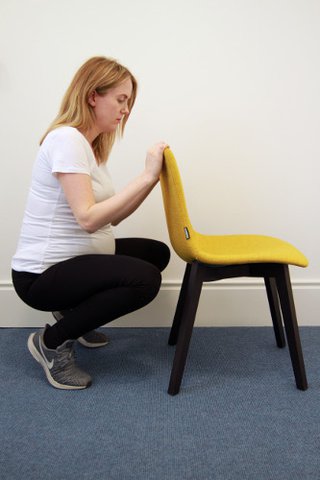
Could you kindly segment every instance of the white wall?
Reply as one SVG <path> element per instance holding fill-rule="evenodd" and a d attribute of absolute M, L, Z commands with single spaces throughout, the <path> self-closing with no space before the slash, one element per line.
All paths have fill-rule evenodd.
<path fill-rule="evenodd" d="M 16 245 L 38 140 L 56 113 L 62 96 L 76 69 L 89 57 L 101 54 L 117 58 L 134 72 L 140 83 L 138 100 L 122 142 L 117 144 L 110 159 L 110 167 L 117 189 L 142 170 L 146 148 L 161 138 L 170 143 L 180 165 L 192 220 L 196 228 L 205 233 L 263 233 L 286 239 L 301 249 L 310 260 L 308 269 L 292 268 L 291 272 L 300 324 L 320 324 L 320 264 L 319 189 L 320 63 L 320 2 L 316 0 L 90 0 L 0 0 L 0 33 L 1 203 L 1 255 L 0 272 L 1 326 L 42 324 L 48 317 L 23 305 L 14 294 L 10 279 L 10 261 Z M 198 325 L 269 324 L 270 320 L 261 284 L 239 280 L 205 288 L 197 321 Z M 172 262 L 164 275 L 164 286 L 158 299 L 145 309 L 118 323 L 128 325 L 169 325 L 183 270 L 182 262 L 173 254 Z M 160 191 L 158 187 L 137 213 L 116 229 L 118 236 L 150 236 L 167 241 Z"/>

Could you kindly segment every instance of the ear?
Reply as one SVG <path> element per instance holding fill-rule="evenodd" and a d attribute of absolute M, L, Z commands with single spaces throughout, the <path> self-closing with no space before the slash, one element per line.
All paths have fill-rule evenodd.
<path fill-rule="evenodd" d="M 90 93 L 88 100 L 88 104 L 93 107 L 95 107 L 96 103 L 96 92 L 94 89 L 94 91 Z"/>

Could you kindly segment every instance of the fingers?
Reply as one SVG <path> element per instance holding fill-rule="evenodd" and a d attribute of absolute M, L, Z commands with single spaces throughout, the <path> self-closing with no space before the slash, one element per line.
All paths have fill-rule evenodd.
<path fill-rule="evenodd" d="M 162 151 L 162 152 L 167 148 L 170 146 L 165 142 L 163 141 L 158 143 L 159 147 Z"/>
<path fill-rule="evenodd" d="M 159 142 L 149 148 L 147 153 L 150 155 L 156 156 L 160 155 L 162 156 L 165 149 L 169 147 L 169 145 L 165 142 Z"/>
<path fill-rule="evenodd" d="M 157 143 L 148 149 L 147 153 L 146 164 L 146 168 L 149 173 L 156 179 L 158 179 L 162 168 L 163 156 L 163 150 L 169 146 L 166 142 L 162 141 Z"/>

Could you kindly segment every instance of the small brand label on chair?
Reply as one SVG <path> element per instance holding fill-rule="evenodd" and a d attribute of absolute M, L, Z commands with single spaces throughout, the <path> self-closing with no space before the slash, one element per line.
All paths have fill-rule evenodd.
<path fill-rule="evenodd" d="M 190 236 L 189 231 L 187 227 L 184 227 L 185 238 L 188 240 L 190 239 Z"/>

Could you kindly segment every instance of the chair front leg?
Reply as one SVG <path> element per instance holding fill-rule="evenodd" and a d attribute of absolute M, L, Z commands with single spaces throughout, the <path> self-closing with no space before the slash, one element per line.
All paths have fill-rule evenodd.
<path fill-rule="evenodd" d="M 282 349 L 286 344 L 285 339 L 279 302 L 276 283 L 275 279 L 268 277 L 264 277 L 265 284 L 271 315 L 275 334 L 277 346 Z"/>
<path fill-rule="evenodd" d="M 287 339 L 291 360 L 296 382 L 297 388 L 301 390 L 306 390 L 308 387 L 302 350 L 293 297 L 288 265 L 279 265 L 279 269 L 276 278 L 277 287 L 279 295 L 283 316 Z"/>
<path fill-rule="evenodd" d="M 182 285 L 180 291 L 178 302 L 176 308 L 174 317 L 168 341 L 168 345 L 176 345 L 179 333 L 179 332 L 184 304 L 186 299 L 187 291 L 188 284 L 191 270 L 191 264 L 187 263 L 186 266 L 183 280 Z"/>
<path fill-rule="evenodd" d="M 168 390 L 169 395 L 176 395 L 179 391 L 185 366 L 187 356 L 193 328 L 194 323 L 202 287 L 202 274 L 201 267 L 198 262 L 193 262 L 190 267 L 190 271 L 188 274 L 188 280 L 185 286 L 185 291 L 183 295 L 183 302 L 180 306 L 179 316 L 180 326 L 177 344 Z"/>

